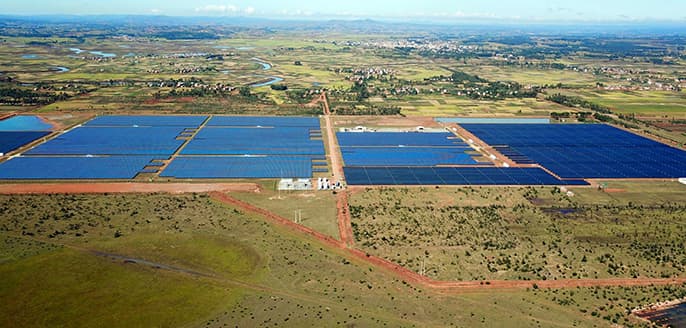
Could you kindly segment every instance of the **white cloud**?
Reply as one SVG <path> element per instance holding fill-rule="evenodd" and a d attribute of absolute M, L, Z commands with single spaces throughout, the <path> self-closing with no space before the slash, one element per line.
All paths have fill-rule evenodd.
<path fill-rule="evenodd" d="M 298 10 L 282 10 L 281 13 L 284 16 L 300 17 L 305 16 L 309 17 L 314 15 L 314 13 L 310 11 L 297 9 Z M 343 15 L 341 14 L 340 14 L 338 15 Z"/>
<path fill-rule="evenodd" d="M 151 9 L 150 12 L 154 14 L 158 14 L 162 12 L 160 9 L 154 8 L 156 9 Z"/>
<path fill-rule="evenodd" d="M 248 7 L 243 10 L 243 12 L 247 15 L 251 15 L 255 13 L 256 11 L 254 7 Z"/>
<path fill-rule="evenodd" d="M 203 7 L 199 7 L 195 8 L 195 11 L 199 13 L 203 13 L 224 14 L 231 14 L 236 13 L 240 10 L 237 6 L 233 5 L 207 5 Z"/>

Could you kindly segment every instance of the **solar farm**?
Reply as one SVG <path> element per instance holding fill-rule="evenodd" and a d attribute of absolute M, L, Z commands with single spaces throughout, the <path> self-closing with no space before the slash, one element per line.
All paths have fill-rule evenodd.
<path fill-rule="evenodd" d="M 448 119 L 436 119 L 446 128 L 439 132 L 337 132 L 336 137 L 343 162 L 343 170 L 347 185 L 548 185 L 573 186 L 588 185 L 587 179 L 674 179 L 686 176 L 686 152 L 614 127 L 602 124 L 543 124 L 541 120 L 522 122 L 504 119 L 491 124 L 487 119 Z M 0 163 L 0 180 L 94 180 L 105 179 L 128 180 L 140 178 L 187 179 L 258 179 L 309 178 L 330 172 L 319 119 L 313 117 L 196 116 L 99 116 L 56 135 Z M 0 131 L 0 152 L 11 151 L 48 135 L 51 131 L 18 131 L 6 122 L 7 131 Z M 461 135 L 458 129 L 449 129 L 450 123 L 460 127 L 514 164 L 505 166 L 481 151 L 468 136 Z"/>
<path fill-rule="evenodd" d="M 539 168 L 502 168 L 494 167 L 492 162 L 477 162 L 473 157 L 474 149 L 453 133 L 387 132 L 339 132 L 337 135 L 345 165 L 346 182 L 350 185 L 588 185 L 583 180 L 572 180 L 566 181 L 558 179 Z"/>
<path fill-rule="evenodd" d="M 313 174 L 313 166 L 319 164 L 319 171 L 326 167 L 325 155 L 318 118 L 171 116 L 101 116 L 69 130 L 27 151 L 0 164 L 0 179 L 13 180 L 109 179 L 133 179 L 142 174 L 158 175 L 162 177 L 183 179 L 192 178 L 222 179 L 245 178 L 310 178 Z"/>
<path fill-rule="evenodd" d="M 571 179 L 586 179 L 601 178 L 608 179 L 677 178 L 686 177 L 686 152 L 608 125 L 600 124 L 531 124 L 524 127 L 518 124 L 462 124 L 461 126 L 519 164 L 539 164 L 562 178 Z"/>

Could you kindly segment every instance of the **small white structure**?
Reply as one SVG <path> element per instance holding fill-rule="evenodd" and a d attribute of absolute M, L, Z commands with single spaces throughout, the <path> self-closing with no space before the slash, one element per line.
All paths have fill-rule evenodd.
<path fill-rule="evenodd" d="M 686 178 L 680 178 L 678 179 L 679 183 L 686 185 Z"/>
<path fill-rule="evenodd" d="M 318 178 L 317 183 L 317 190 L 336 190 L 343 189 L 344 187 L 341 181 L 336 181 L 335 183 L 331 181 L 327 178 Z"/>
<path fill-rule="evenodd" d="M 511 166 L 507 163 L 503 163 L 503 167 L 508 168 Z"/>
<path fill-rule="evenodd" d="M 312 190 L 312 182 L 308 179 L 296 179 L 298 180 L 290 179 L 282 179 L 279 181 L 278 190 L 303 191 Z"/>
<path fill-rule="evenodd" d="M 367 130 L 367 128 L 363 126 L 358 126 L 354 127 L 352 131 L 355 132 L 366 132 Z"/>
<path fill-rule="evenodd" d="M 423 132 L 425 131 L 425 127 L 421 126 L 417 126 L 415 130 L 418 132 Z"/>

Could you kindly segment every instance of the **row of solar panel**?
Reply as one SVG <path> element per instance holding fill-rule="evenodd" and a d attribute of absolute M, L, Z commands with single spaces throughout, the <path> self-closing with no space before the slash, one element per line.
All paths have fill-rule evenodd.
<path fill-rule="evenodd" d="M 182 155 L 240 155 L 244 154 L 251 155 L 325 155 L 323 141 L 310 139 L 309 127 L 286 127 L 264 128 L 226 128 L 204 127 L 196 136 L 182 151 Z"/>
<path fill-rule="evenodd" d="M 626 131 L 604 124 L 529 124 L 525 125 L 517 124 L 462 124 L 462 126 L 488 144 L 494 146 L 502 145 L 517 146 L 535 146 L 582 147 L 591 146 L 596 147 L 604 145 L 611 146 L 625 146 L 629 147 L 652 146 L 659 143 Z"/>
<path fill-rule="evenodd" d="M 187 179 L 244 178 L 308 178 L 312 177 L 312 158 L 305 156 L 270 156 L 248 157 L 215 156 L 205 157 L 178 157 L 172 161 L 168 167 L 164 170 L 160 176 Z"/>
<path fill-rule="evenodd" d="M 367 133 L 361 132 L 340 132 L 336 134 L 341 147 L 378 147 L 401 146 L 443 147 L 460 146 L 468 146 L 463 142 L 450 133 L 429 133 L 407 132 L 403 133 L 393 132 L 371 132 Z"/>
<path fill-rule="evenodd" d="M 463 127 L 487 143 L 495 146 L 518 163 L 538 163 L 563 178 L 677 178 L 686 176 L 686 152 L 604 124 L 532 125 L 523 126 L 516 124 L 511 125 L 495 124 L 462 124 Z"/>
<path fill-rule="evenodd" d="M 450 165 L 460 165 L 479 164 L 470 156 L 464 152 L 471 148 L 458 147 L 446 148 L 404 147 L 374 147 L 370 148 L 366 147 L 346 147 L 341 149 L 342 154 L 346 166 L 427 166 Z"/>
<path fill-rule="evenodd" d="M 104 127 L 111 126 L 115 127 L 130 126 L 165 127 L 198 127 L 209 117 L 205 116 L 139 116 L 117 115 L 113 115 L 111 116 L 99 116 L 85 123 L 84 126 L 97 127 Z"/>
<path fill-rule="evenodd" d="M 185 141 L 176 139 L 184 129 L 177 127 L 85 127 L 76 128 L 30 150 L 24 154 L 29 155 L 158 155 L 172 155 Z"/>
<path fill-rule="evenodd" d="M 48 131 L 30 131 L 26 132 L 20 131 L 2 131 L 0 134 L 0 153 L 8 153 L 17 149 L 24 145 L 39 139 L 46 136 L 51 133 Z"/>
<path fill-rule="evenodd" d="M 129 156 L 53 157 L 23 156 L 17 157 L 0 164 L 0 179 L 11 180 L 40 180 L 63 179 L 132 179 L 157 157 L 150 156 Z"/>
<path fill-rule="evenodd" d="M 84 124 L 87 126 L 148 126 L 156 127 L 167 126 L 192 127 L 198 127 L 207 120 L 208 116 L 136 116 L 115 115 L 111 116 L 99 116 Z M 299 127 L 306 127 L 319 128 L 320 124 L 318 118 L 314 117 L 263 117 L 241 116 L 215 116 L 206 124 L 209 126 L 266 126 Z"/>
<path fill-rule="evenodd" d="M 153 161 L 161 158 L 150 156 L 86 156 L 60 157 L 20 156 L 0 164 L 0 180 L 34 180 L 87 179 L 131 179 L 140 173 L 158 173 L 161 163 Z M 218 156 L 214 157 L 176 157 L 162 173 L 162 177 L 210 179 L 227 178 L 310 178 L 313 174 L 311 157 L 303 156 L 284 156 L 237 157 Z M 318 172 L 327 170 L 319 168 Z"/>
<path fill-rule="evenodd" d="M 345 167 L 344 171 L 348 185 L 588 185 L 584 180 L 560 180 L 538 168 L 507 168 L 485 167 Z"/>
<path fill-rule="evenodd" d="M 240 116 L 215 116 L 208 122 L 207 126 L 251 126 L 274 127 L 301 127 L 319 129 L 320 127 L 320 122 L 319 118 L 313 117 L 262 117 Z"/>

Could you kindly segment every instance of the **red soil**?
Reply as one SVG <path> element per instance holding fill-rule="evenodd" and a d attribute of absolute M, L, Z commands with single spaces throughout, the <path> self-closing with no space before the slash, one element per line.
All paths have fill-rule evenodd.
<path fill-rule="evenodd" d="M 250 183 L 232 184 L 227 183 L 211 184 L 181 183 L 134 183 L 124 182 L 122 183 L 57 183 L 23 184 L 0 184 L 0 194 L 54 194 L 99 193 L 192 193 L 215 192 L 228 192 L 232 191 L 249 192 L 256 192 L 260 190 L 259 185 Z"/>

